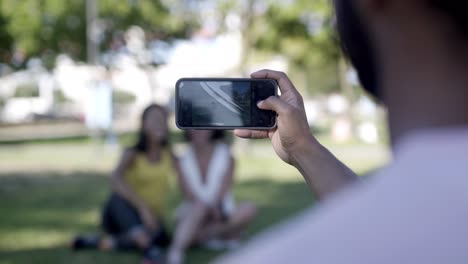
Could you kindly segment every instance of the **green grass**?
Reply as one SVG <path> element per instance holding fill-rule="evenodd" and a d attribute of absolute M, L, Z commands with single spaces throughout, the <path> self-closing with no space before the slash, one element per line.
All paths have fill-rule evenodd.
<path fill-rule="evenodd" d="M 13 140 L 0 140 L 0 146 L 17 145 L 34 145 L 67 144 L 86 144 L 93 143 L 94 139 L 88 135 L 79 135 L 75 136 L 71 136 L 48 138 L 39 139 L 37 138 L 32 138 L 27 140 L 23 139 Z M 128 145 L 132 144 L 135 142 L 137 135 L 135 132 L 129 132 L 125 133 L 117 134 L 117 139 L 121 144 Z M 172 131 L 170 134 L 170 138 L 171 142 L 179 142 L 183 141 L 183 137 L 182 132 L 178 131 Z"/>
<path fill-rule="evenodd" d="M 92 251 L 82 252 L 73 252 L 68 249 L 67 244 L 73 236 L 79 233 L 97 232 L 101 207 L 109 194 L 108 173 L 116 162 L 119 150 L 98 148 L 90 144 L 72 145 L 41 145 L 8 146 L 0 150 L 0 264 L 17 263 L 137 263 L 141 257 L 136 253 L 105 253 Z M 314 204 L 314 200 L 299 174 L 291 167 L 281 162 L 273 155 L 269 146 L 263 142 L 248 146 L 248 150 L 242 148 L 236 152 L 244 154 L 238 160 L 236 178 L 235 194 L 238 200 L 253 201 L 259 208 L 259 215 L 250 226 L 248 232 L 249 238 Z M 331 148 L 352 167 L 363 173 L 383 164 L 388 158 L 385 150 L 380 147 L 355 145 L 331 146 Z M 188 256 L 189 263 L 206 263 L 217 256 L 217 253 L 199 249 L 191 249 Z M 366 153 L 372 153 L 364 159 Z"/>

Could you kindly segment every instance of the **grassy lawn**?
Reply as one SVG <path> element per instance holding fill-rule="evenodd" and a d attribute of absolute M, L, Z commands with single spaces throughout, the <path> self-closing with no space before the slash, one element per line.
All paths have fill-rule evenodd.
<path fill-rule="evenodd" d="M 66 144 L 33 144 L 5 146 L 0 148 L 0 264 L 7 263 L 138 263 L 140 256 L 135 253 L 72 252 L 67 247 L 67 243 L 76 233 L 98 232 L 100 208 L 109 193 L 108 174 L 118 157 L 119 149 L 97 147 L 89 143 L 77 144 Z M 292 168 L 282 163 L 273 155 L 269 146 L 263 142 L 237 147 L 238 158 L 235 193 L 238 200 L 254 201 L 259 206 L 259 215 L 248 229 L 248 238 L 261 231 L 292 216 L 305 208 L 313 205 L 314 200 L 298 173 Z M 331 149 L 351 167 L 362 173 L 381 166 L 389 157 L 383 146 L 370 146 L 351 144 L 338 146 L 330 145 Z M 191 249 L 188 256 L 188 263 L 207 263 L 219 254 L 200 249 Z M 173 203 L 177 202 L 176 193 Z"/>

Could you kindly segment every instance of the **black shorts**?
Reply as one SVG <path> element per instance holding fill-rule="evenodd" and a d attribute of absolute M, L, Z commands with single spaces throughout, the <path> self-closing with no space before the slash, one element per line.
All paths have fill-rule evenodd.
<path fill-rule="evenodd" d="M 110 198 L 107 202 L 104 208 L 102 215 L 102 227 L 105 232 L 114 236 L 125 236 L 129 235 L 132 231 L 140 228 L 144 228 L 143 222 L 138 212 L 128 201 L 116 194 L 112 194 Z M 158 218 L 160 229 L 155 233 L 158 233 L 158 237 L 162 237 L 167 238 L 168 241 L 163 241 L 160 243 L 164 244 L 169 243 L 169 237 L 167 232 L 161 220 Z"/>

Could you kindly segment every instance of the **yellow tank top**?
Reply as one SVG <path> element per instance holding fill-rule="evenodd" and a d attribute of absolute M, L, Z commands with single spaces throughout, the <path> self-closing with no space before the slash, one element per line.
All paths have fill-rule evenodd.
<path fill-rule="evenodd" d="M 154 214 L 160 217 L 164 217 L 165 213 L 165 207 L 169 192 L 170 178 L 173 174 L 173 170 L 171 156 L 168 151 L 163 151 L 161 157 L 160 161 L 156 163 L 152 163 L 149 161 L 144 153 L 137 153 L 134 163 L 127 171 L 125 175 L 125 180 L 136 193 L 150 208 Z"/>

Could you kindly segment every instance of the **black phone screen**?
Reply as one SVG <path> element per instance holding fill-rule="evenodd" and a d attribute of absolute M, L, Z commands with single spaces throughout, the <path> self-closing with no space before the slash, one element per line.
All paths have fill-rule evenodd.
<path fill-rule="evenodd" d="M 256 105 L 257 102 L 276 94 L 276 82 L 269 80 L 235 79 L 181 79 L 177 84 L 177 122 L 180 128 L 219 128 L 228 127 L 232 128 L 241 127 L 271 127 L 275 125 L 275 114 L 270 111 L 266 111 L 259 109 Z"/>

